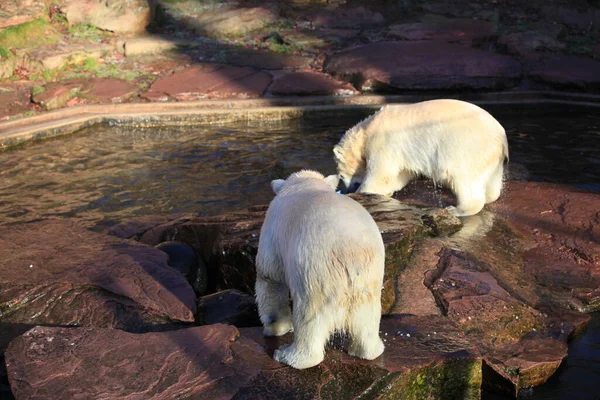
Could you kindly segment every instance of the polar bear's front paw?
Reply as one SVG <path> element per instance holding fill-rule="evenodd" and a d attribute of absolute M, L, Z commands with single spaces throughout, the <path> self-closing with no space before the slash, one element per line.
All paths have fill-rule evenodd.
<path fill-rule="evenodd" d="M 297 351 L 296 347 L 292 344 L 293 345 L 285 345 L 276 350 L 275 351 L 273 357 L 275 361 L 285 364 L 297 369 L 304 369 L 313 367 L 321 363 L 324 358 L 323 354 L 311 356 L 308 356 Z"/>
<path fill-rule="evenodd" d="M 284 335 L 289 332 L 293 332 L 293 327 L 291 319 L 287 318 L 279 320 L 272 323 L 264 325 L 264 336 L 280 336 Z"/>
<path fill-rule="evenodd" d="M 380 356 L 384 351 L 384 345 L 381 339 L 377 337 L 377 338 L 366 343 L 359 344 L 354 342 L 349 346 L 348 351 L 349 355 L 368 360 L 372 360 Z"/>

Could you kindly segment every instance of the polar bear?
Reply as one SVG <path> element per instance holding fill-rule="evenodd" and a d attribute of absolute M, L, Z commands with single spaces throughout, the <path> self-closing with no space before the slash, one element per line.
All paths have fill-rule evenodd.
<path fill-rule="evenodd" d="M 276 195 L 269 207 L 261 230 L 256 261 L 257 275 L 255 290 L 259 313 L 266 336 L 278 336 L 294 331 L 294 342 L 275 351 L 274 359 L 298 369 L 308 368 L 318 364 L 324 359 L 326 343 L 334 331 L 347 332 L 351 338 L 347 353 L 365 359 L 376 359 L 385 349 L 378 334 L 381 315 L 381 294 L 384 271 L 384 246 L 381 234 L 371 215 L 355 200 L 335 192 L 339 179 L 336 175 L 325 177 L 316 171 L 304 170 L 291 174 L 287 180 L 276 179 L 270 184 Z M 290 293 L 293 306 L 293 314 L 290 309 Z"/>
<path fill-rule="evenodd" d="M 341 140 L 334 148 L 334 156 L 340 177 L 348 191 L 376 193 L 390 196 L 396 191 L 400 190 L 411 180 L 420 175 L 427 177 L 451 189 L 457 197 L 457 207 L 447 207 L 454 216 L 467 216 L 477 214 L 485 204 L 497 200 L 501 193 L 504 166 L 508 159 L 508 144 L 504 128 L 489 113 L 477 106 L 466 102 L 448 99 L 439 99 L 408 105 L 388 105 L 347 131 Z"/>

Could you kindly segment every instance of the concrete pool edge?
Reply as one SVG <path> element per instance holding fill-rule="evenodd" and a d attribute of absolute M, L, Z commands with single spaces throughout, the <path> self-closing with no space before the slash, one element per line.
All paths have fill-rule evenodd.
<path fill-rule="evenodd" d="M 531 91 L 529 92 L 507 92 L 469 93 L 462 95 L 451 95 L 441 93 L 394 95 L 325 96 L 277 98 L 209 100 L 186 102 L 160 103 L 129 103 L 98 105 L 85 105 L 62 109 L 34 116 L 0 122 L 0 151 L 29 141 L 70 134 L 89 126 L 100 123 L 125 124 L 155 124 L 162 123 L 176 125 L 226 123 L 247 119 L 280 120 L 300 117 L 308 112 L 340 112 L 368 107 L 375 107 L 389 103 L 409 103 L 436 98 L 455 98 L 483 105 L 488 104 L 564 104 L 600 107 L 600 95 L 582 93 Z"/>

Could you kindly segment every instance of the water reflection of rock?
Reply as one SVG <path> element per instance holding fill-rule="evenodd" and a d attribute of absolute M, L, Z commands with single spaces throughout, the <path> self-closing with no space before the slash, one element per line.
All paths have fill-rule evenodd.
<path fill-rule="evenodd" d="M 383 233 L 387 252 L 384 294 L 385 313 L 381 330 L 388 349 L 381 359 L 370 362 L 356 360 L 335 349 L 329 350 L 326 361 L 315 369 L 297 371 L 270 364 L 264 355 L 291 338 L 263 339 L 260 327 L 241 328 L 237 332 L 216 324 L 206 331 L 189 331 L 202 343 L 215 339 L 210 346 L 231 348 L 234 363 L 254 365 L 222 393 L 224 397 L 248 398 L 327 397 L 353 398 L 365 395 L 394 397 L 400 393 L 410 393 L 415 398 L 479 398 L 481 386 L 514 395 L 520 388 L 543 383 L 556 370 L 567 353 L 566 341 L 586 325 L 589 316 L 574 310 L 589 311 L 600 309 L 600 221 L 598 217 L 598 195 L 556 185 L 520 182 L 509 182 L 499 202 L 488 205 L 480 215 L 462 219 L 462 229 L 445 213 L 432 207 L 444 207 L 454 200 L 443 189 L 421 190 L 417 182 L 396 200 L 371 196 L 356 197 L 373 215 Z M 213 217 L 182 215 L 171 218 L 147 218 L 112 227 L 112 235 L 130 237 L 152 246 L 173 240 L 188 244 L 206 262 L 209 292 L 233 288 L 251 295 L 254 281 L 254 260 L 265 207 L 255 207 L 250 210 Z M 81 347 L 71 352 L 67 363 L 63 347 L 47 344 L 63 331 L 56 327 L 20 337 L 10 346 L 8 371 L 19 398 L 27 398 L 31 390 L 63 390 L 38 377 L 39 369 L 60 372 L 82 360 L 96 346 L 85 338 L 103 336 L 92 318 L 68 323 L 93 326 L 86 331 L 72 331 L 81 337 Z M 221 362 L 219 358 L 195 358 L 195 347 L 173 332 L 152 334 L 151 343 L 160 342 L 168 354 L 183 354 L 191 370 L 209 368 Z M 96 360 L 98 369 L 110 365 L 118 376 L 151 361 L 152 351 L 117 366 L 108 353 Z M 145 379 L 154 371 L 150 367 L 132 387 L 121 387 L 115 396 L 146 389 L 153 379 Z M 46 323 L 21 312 L 19 320 L 0 314 L 0 321 L 11 324 Z M 2 306 L 32 307 L 11 288 Z M 92 395 L 73 378 L 60 382 L 68 390 Z M 196 381 L 186 374 L 178 389 L 192 391 Z M 240 299 L 239 309 L 253 308 L 249 298 L 237 293 L 231 300 Z M 94 390 L 104 390 L 113 380 L 100 376 Z M 218 381 L 229 371 L 211 369 L 210 381 Z M 53 307 L 68 310 L 70 305 L 57 296 Z M 44 343 L 46 348 L 32 353 L 24 350 Z M 248 320 L 237 314 L 231 321 L 246 324 Z M 203 305 L 226 295 L 204 298 Z M 126 342 L 131 339 L 127 334 L 115 333 Z M 77 270 L 86 273 L 85 265 L 79 265 Z M 14 244 L 4 244 L 15 253 Z M 99 341 L 106 349 L 112 345 Z"/>

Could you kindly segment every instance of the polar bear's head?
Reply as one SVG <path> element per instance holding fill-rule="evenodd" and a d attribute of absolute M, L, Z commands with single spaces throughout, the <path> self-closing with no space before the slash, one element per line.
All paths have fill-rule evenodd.
<path fill-rule="evenodd" d="M 334 159 L 336 163 L 339 177 L 343 182 L 346 189 L 346 193 L 350 193 L 355 192 L 359 188 L 363 181 L 366 173 L 365 162 L 361 154 L 355 154 L 349 150 L 345 150 L 341 145 L 336 145 L 333 150 L 334 154 Z"/>
<path fill-rule="evenodd" d="M 286 180 L 280 179 L 272 180 L 271 185 L 272 189 L 276 195 L 282 191 L 285 188 L 305 182 L 309 180 L 318 181 L 323 182 L 334 190 L 338 187 L 339 177 L 336 175 L 332 175 L 325 177 L 320 173 L 316 171 L 310 170 L 301 170 L 290 175 Z"/>

